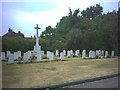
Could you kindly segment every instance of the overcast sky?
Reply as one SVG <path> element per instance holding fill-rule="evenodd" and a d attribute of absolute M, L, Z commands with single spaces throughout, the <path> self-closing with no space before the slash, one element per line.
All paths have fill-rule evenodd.
<path fill-rule="evenodd" d="M 103 8 L 103 12 L 105 13 L 110 12 L 114 10 L 118 10 L 118 1 L 120 0 L 30 0 L 26 0 L 26 2 L 22 2 L 22 0 L 15 2 L 12 0 L 2 0 L 1 4 L 0 2 L 0 7 L 2 7 L 2 35 L 8 32 L 8 28 L 12 28 L 15 32 L 21 31 L 25 36 L 30 37 L 31 35 L 34 36 L 36 32 L 34 28 L 36 24 L 40 24 L 38 25 L 42 28 L 39 30 L 39 34 L 40 36 L 41 32 L 45 30 L 45 26 L 46 27 L 49 25 L 53 27 L 55 27 L 57 22 L 59 22 L 59 21 L 63 16 L 67 16 L 69 12 L 69 6 L 72 10 L 73 11 L 78 8 L 82 11 L 86 9 L 88 7 L 93 6 L 100 3 L 100 4 Z M 9 1 L 11 2 L 8 2 Z"/>

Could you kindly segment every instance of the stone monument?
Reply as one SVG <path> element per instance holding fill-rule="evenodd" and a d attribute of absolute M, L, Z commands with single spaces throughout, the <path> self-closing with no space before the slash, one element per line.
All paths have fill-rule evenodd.
<path fill-rule="evenodd" d="M 39 44 L 38 31 L 38 29 L 40 29 L 40 27 L 38 27 L 38 24 L 35 25 L 37 26 L 33 28 L 36 29 L 36 45 L 34 46 L 33 55 L 37 56 L 37 61 L 39 61 L 41 60 L 41 46 Z M 38 59 L 39 59 L 40 60 L 38 60 Z"/>

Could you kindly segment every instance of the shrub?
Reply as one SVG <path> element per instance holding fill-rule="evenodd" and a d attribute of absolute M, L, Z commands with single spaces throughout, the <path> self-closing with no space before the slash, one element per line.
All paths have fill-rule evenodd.
<path fill-rule="evenodd" d="M 47 59 L 47 57 L 46 56 L 42 56 L 42 59 Z"/>

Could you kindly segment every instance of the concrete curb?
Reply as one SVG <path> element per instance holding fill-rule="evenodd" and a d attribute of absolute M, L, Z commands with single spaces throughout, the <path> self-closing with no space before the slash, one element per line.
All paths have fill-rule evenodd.
<path fill-rule="evenodd" d="M 113 75 L 109 75 L 98 77 L 93 78 L 89 79 L 76 81 L 62 84 L 57 85 L 53 85 L 44 87 L 39 87 L 42 88 L 49 89 L 50 88 L 55 89 L 67 86 L 72 85 L 80 84 L 84 83 L 89 82 L 100 80 L 110 78 L 118 76 L 120 76 L 120 74 L 111 74 Z"/>

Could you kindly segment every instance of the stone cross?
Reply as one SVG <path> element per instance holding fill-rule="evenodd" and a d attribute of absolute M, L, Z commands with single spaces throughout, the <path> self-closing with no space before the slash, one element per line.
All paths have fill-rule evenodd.
<path fill-rule="evenodd" d="M 33 28 L 36 29 L 36 46 L 39 46 L 38 34 L 38 29 L 40 29 L 40 26 L 39 28 L 37 23 L 36 25 L 37 26 Z"/>

